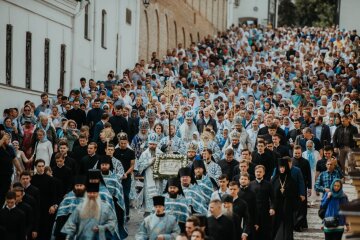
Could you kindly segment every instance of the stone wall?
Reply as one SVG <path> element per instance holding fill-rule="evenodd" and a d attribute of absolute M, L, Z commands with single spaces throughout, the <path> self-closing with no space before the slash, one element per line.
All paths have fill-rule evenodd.
<path fill-rule="evenodd" d="M 157 52 L 157 56 L 164 56 L 167 49 L 172 49 L 176 47 L 178 43 L 182 43 L 184 47 L 188 47 L 192 41 L 197 42 L 209 34 L 215 35 L 218 30 L 225 30 L 226 26 L 228 0 L 151 0 L 149 8 L 146 8 L 141 4 L 140 26 L 139 57 L 141 59 L 150 60 L 152 52 Z"/>

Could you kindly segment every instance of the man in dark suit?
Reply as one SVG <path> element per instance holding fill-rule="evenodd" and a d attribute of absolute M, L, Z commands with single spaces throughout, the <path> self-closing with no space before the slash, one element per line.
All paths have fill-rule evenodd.
<path fill-rule="evenodd" d="M 320 140 L 320 141 L 323 145 L 327 145 L 331 143 L 331 134 L 329 126 L 323 123 L 323 117 L 321 116 L 317 116 L 314 123 L 310 125 L 310 129 L 311 129 L 314 136 Z"/>
<path fill-rule="evenodd" d="M 32 233 L 34 228 L 33 226 L 35 222 L 36 219 L 34 218 L 35 214 L 31 206 L 23 200 L 24 193 L 23 190 L 24 190 L 22 186 L 18 186 L 18 187 L 12 189 L 16 195 L 16 207 L 23 211 L 26 217 L 26 221 L 25 226 L 26 235 L 28 236 L 28 239 L 32 239 L 30 237 Z"/>
<path fill-rule="evenodd" d="M 80 101 L 78 100 L 74 100 L 73 103 L 73 108 L 66 112 L 66 115 L 65 115 L 67 119 L 70 119 L 75 121 L 77 125 L 78 130 L 79 129 L 84 125 L 86 124 L 86 115 L 85 111 L 83 111 L 80 107 Z"/>
<path fill-rule="evenodd" d="M 130 112 L 130 108 L 126 106 L 123 108 L 122 115 L 126 120 L 128 124 L 128 130 L 127 135 L 128 133 L 128 139 L 130 143 L 135 135 L 139 132 L 139 119 L 137 116 L 137 110 L 133 110 L 131 116 L 129 116 Z M 136 116 L 133 116 L 134 115 Z"/>
<path fill-rule="evenodd" d="M 214 130 L 215 134 L 217 131 L 217 125 L 216 120 L 213 119 L 210 115 L 210 110 L 209 108 L 205 108 L 203 111 L 204 113 L 204 117 L 199 119 L 198 120 L 196 124 L 198 130 L 200 134 L 201 134 L 206 127 L 209 127 Z"/>
<path fill-rule="evenodd" d="M 22 240 L 26 239 L 26 217 L 23 211 L 16 207 L 16 196 L 15 192 L 8 192 L 5 197 L 6 201 L 5 207 L 0 210 L 0 226 L 3 230 L 4 235 L 0 235 L 2 239 L 11 240 Z"/>
<path fill-rule="evenodd" d="M 38 208 L 40 205 L 40 193 L 39 189 L 31 184 L 31 176 L 30 172 L 26 171 L 25 171 L 20 174 L 20 182 L 22 185 L 24 189 L 26 195 L 28 195 L 34 198 Z"/>
<path fill-rule="evenodd" d="M 88 127 L 89 125 L 90 130 L 90 134 L 93 134 L 93 131 L 96 123 L 100 121 L 103 113 L 104 113 L 104 110 L 100 108 L 101 104 L 101 102 L 99 98 L 98 98 L 94 100 L 93 107 L 87 114 L 87 118 L 86 120 Z"/>
<path fill-rule="evenodd" d="M 18 206 L 21 201 L 21 203 L 25 203 L 29 205 L 31 209 L 31 220 L 30 218 L 31 224 L 31 231 L 27 233 L 28 240 L 29 239 L 34 239 L 37 237 L 38 227 L 39 215 L 38 210 L 38 206 L 36 201 L 33 197 L 28 194 L 26 194 L 22 185 L 20 182 L 18 182 L 13 184 L 12 192 L 13 191 L 14 191 L 16 195 L 16 201 Z"/>
<path fill-rule="evenodd" d="M 92 138 L 94 142 L 97 142 L 99 138 L 100 133 L 104 128 L 105 123 L 109 121 L 109 115 L 107 113 L 103 113 L 101 117 L 101 120 L 96 123 L 94 129 L 94 133 L 93 138 Z"/>
<path fill-rule="evenodd" d="M 57 198 L 56 185 L 54 179 L 50 176 L 45 173 L 45 161 L 41 159 L 35 160 L 36 174 L 31 178 L 31 183 L 39 189 L 40 195 L 40 202 L 41 204 L 39 208 L 40 219 L 39 222 L 39 228 L 38 235 L 37 239 L 42 240 L 46 240 L 50 239 L 52 227 L 54 219 L 54 215 L 57 209 Z"/>
<path fill-rule="evenodd" d="M 117 105 L 115 108 L 115 115 L 111 117 L 110 116 L 109 122 L 111 125 L 115 133 L 115 137 L 116 136 L 121 132 L 128 134 L 129 130 L 128 121 L 124 118 L 122 114 L 123 108 L 121 105 Z M 116 144 L 118 143 L 117 138 L 116 138 L 113 139 L 115 145 Z"/>

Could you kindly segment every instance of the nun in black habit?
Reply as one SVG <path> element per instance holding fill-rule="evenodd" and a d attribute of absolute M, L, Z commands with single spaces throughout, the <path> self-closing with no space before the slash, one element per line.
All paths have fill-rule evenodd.
<path fill-rule="evenodd" d="M 275 211 L 274 232 L 274 240 L 293 240 L 294 221 L 293 217 L 296 203 L 298 198 L 298 191 L 297 186 L 295 182 L 291 176 L 290 170 L 288 162 L 288 157 L 285 157 L 278 160 L 278 166 L 277 171 L 275 177 L 271 181 L 274 190 L 275 206 Z"/>

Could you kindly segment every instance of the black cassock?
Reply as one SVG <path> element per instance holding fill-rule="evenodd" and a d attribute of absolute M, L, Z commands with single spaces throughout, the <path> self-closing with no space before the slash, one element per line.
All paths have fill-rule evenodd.
<path fill-rule="evenodd" d="M 40 217 L 39 222 L 38 240 L 50 240 L 51 232 L 55 216 L 55 214 L 49 215 L 49 208 L 55 204 L 57 200 L 56 189 L 56 185 L 54 179 L 46 174 L 38 175 L 40 174 L 35 174 L 31 180 L 31 184 L 38 188 L 40 192 L 40 202 L 39 213 Z"/>
<path fill-rule="evenodd" d="M 12 240 L 24 240 L 26 235 L 26 217 L 24 212 L 18 208 L 16 207 L 12 209 L 7 209 L 9 208 L 5 207 L 0 210 L 0 227 L 1 239 Z"/>
<path fill-rule="evenodd" d="M 314 183 L 312 183 L 311 172 L 309 161 L 301 157 L 302 158 L 293 158 L 292 162 L 294 166 L 298 167 L 301 171 L 303 176 L 305 186 L 305 190 L 308 189 L 311 189 Z M 298 201 L 298 206 L 297 211 L 295 214 L 295 220 L 294 224 L 295 228 L 308 228 L 307 217 L 307 195 L 306 190 L 305 192 L 305 199 L 302 203 Z"/>
<path fill-rule="evenodd" d="M 208 225 L 209 237 L 210 237 L 214 240 L 233 240 L 236 236 L 235 230 L 234 228 L 234 224 L 233 220 L 224 215 L 219 216 L 221 217 L 215 218 L 212 216 L 208 217 Z"/>
<path fill-rule="evenodd" d="M 271 182 L 274 190 L 275 206 L 275 218 L 273 230 L 274 236 L 273 240 L 293 240 L 294 221 L 293 217 L 296 203 L 298 198 L 298 188 L 295 182 L 292 178 L 290 173 L 287 175 L 283 174 L 274 177 Z M 285 181 L 284 190 L 282 194 L 281 190 L 282 188 L 281 183 L 284 184 Z"/>
<path fill-rule="evenodd" d="M 256 216 L 254 221 L 259 225 L 259 228 L 256 232 L 255 230 L 253 239 L 260 240 L 269 240 L 273 238 L 271 238 L 272 226 L 272 219 L 269 213 L 270 208 L 274 208 L 274 194 L 272 186 L 269 181 L 263 180 L 259 181 L 255 180 L 251 182 L 250 181 L 249 190 L 255 193 L 256 197 Z"/>

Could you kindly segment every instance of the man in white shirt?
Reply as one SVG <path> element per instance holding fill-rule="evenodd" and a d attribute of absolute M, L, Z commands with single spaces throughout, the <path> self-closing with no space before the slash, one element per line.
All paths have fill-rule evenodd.
<path fill-rule="evenodd" d="M 228 194 L 230 193 L 228 187 L 227 188 L 229 181 L 228 176 L 225 174 L 221 174 L 218 180 L 219 185 L 219 189 L 215 191 L 212 193 L 210 201 L 217 199 L 221 200 L 221 198 L 224 194 Z"/>

